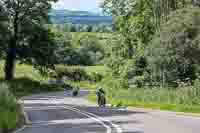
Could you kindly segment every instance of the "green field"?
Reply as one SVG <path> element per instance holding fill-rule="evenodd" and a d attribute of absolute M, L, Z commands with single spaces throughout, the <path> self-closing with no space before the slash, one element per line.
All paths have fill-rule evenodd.
<path fill-rule="evenodd" d="M 15 71 L 15 77 L 18 78 L 22 78 L 24 77 L 29 78 L 34 80 L 38 80 L 39 81 L 44 79 L 33 67 L 29 65 L 19 64 L 17 63 Z M 4 61 L 0 61 L 0 78 L 4 78 Z"/>

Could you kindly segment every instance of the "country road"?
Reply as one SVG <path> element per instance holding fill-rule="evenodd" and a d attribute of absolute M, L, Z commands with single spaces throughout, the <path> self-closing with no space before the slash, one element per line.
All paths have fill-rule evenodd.
<path fill-rule="evenodd" d="M 21 129 L 20 129 L 14 133 L 200 133 L 200 117 L 195 118 L 195 117 L 179 115 L 171 112 L 151 111 L 136 109 L 129 110 L 121 109 L 116 109 L 108 107 L 104 109 L 99 109 L 96 105 L 85 100 L 85 96 L 90 92 L 86 91 L 82 91 L 78 97 L 71 97 L 71 92 L 66 93 L 62 92 L 43 94 L 35 95 L 22 98 L 24 105 L 24 109 L 27 115 L 29 121 L 27 125 Z"/>

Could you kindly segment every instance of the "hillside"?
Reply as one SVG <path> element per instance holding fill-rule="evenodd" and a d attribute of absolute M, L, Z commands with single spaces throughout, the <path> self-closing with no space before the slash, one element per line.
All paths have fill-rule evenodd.
<path fill-rule="evenodd" d="M 110 16 L 104 16 L 96 13 L 84 11 L 78 11 L 62 10 L 51 10 L 51 12 L 49 14 L 50 18 L 52 22 L 52 23 L 59 24 L 67 23 L 78 24 L 102 24 L 100 23 L 107 24 L 112 24 L 112 17 Z"/>

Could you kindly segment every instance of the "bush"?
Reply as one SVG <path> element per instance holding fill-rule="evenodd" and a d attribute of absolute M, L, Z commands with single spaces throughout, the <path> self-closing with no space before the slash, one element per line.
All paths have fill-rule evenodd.
<path fill-rule="evenodd" d="M 89 74 L 89 80 L 95 82 L 100 82 L 103 78 L 104 77 L 100 74 L 96 72 L 93 72 Z"/>
<path fill-rule="evenodd" d="M 16 127 L 18 121 L 19 111 L 16 98 L 9 92 L 9 87 L 4 83 L 0 83 L 0 117 L 1 115 L 0 120 L 0 128 L 1 128 L 5 131 L 9 131 L 7 130 L 12 129 Z"/>
<path fill-rule="evenodd" d="M 57 78 L 61 78 L 60 79 L 64 77 L 66 77 L 71 80 L 76 81 L 87 80 L 88 78 L 88 76 L 84 69 L 85 68 L 82 68 L 78 66 L 63 66 L 59 65 L 61 66 L 56 66 L 55 73 L 56 71 Z"/>
<path fill-rule="evenodd" d="M 110 90 L 118 90 L 123 89 L 121 90 L 126 89 L 128 88 L 128 81 L 124 79 L 120 78 L 115 78 L 111 75 L 107 75 L 100 83 L 101 87 L 102 85 L 103 87 L 108 89 L 108 90 L 112 89 Z"/>
<path fill-rule="evenodd" d="M 89 69 L 93 69 L 91 68 L 84 67 L 78 66 L 66 66 L 58 65 L 60 66 L 56 66 L 55 72 L 51 72 L 50 75 L 52 75 L 52 78 L 56 78 L 60 79 L 64 77 L 65 77 L 70 80 L 75 81 L 79 81 L 77 82 L 84 81 L 99 82 L 103 79 L 103 75 L 99 72 L 88 70 Z"/>
<path fill-rule="evenodd" d="M 143 76 L 136 76 L 138 77 L 134 77 L 132 83 L 133 81 L 134 86 L 135 84 L 137 88 L 142 88 L 144 85 L 145 81 L 145 77 Z"/>

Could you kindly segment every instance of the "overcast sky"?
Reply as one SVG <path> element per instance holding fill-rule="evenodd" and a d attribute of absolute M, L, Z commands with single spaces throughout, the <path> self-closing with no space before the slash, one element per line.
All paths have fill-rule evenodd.
<path fill-rule="evenodd" d="M 56 9 L 61 9 L 76 10 L 90 11 L 95 12 L 99 12 L 102 10 L 99 7 L 100 3 L 104 0 L 59 0 L 57 3 L 53 4 L 53 8 Z"/>

